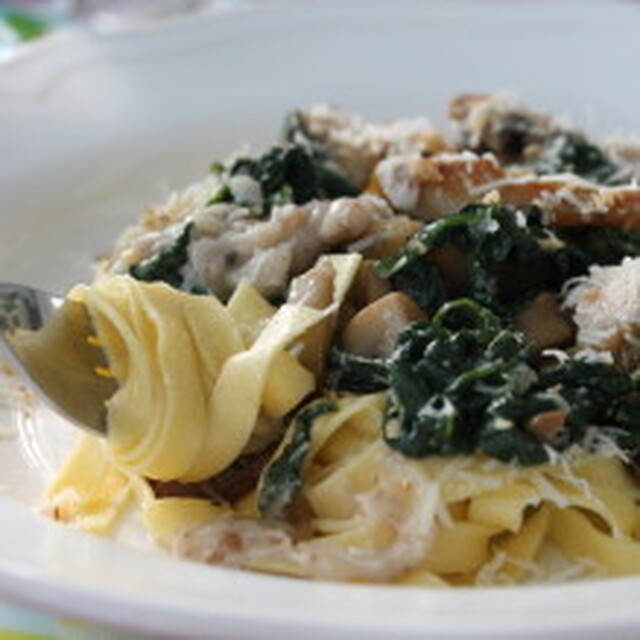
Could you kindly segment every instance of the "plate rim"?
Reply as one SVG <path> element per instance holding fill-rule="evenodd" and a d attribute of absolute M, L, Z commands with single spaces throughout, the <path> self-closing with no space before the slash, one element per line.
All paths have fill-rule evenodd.
<path fill-rule="evenodd" d="M 89 590 L 86 584 L 61 584 L 56 573 L 41 574 L 26 559 L 10 562 L 0 554 L 0 597 L 53 612 L 133 631 L 159 632 L 177 633 L 175 614 L 162 608 L 167 602 L 158 598 L 145 601 L 102 589 Z M 590 602 L 596 592 L 625 608 L 626 616 L 621 615 L 614 621 L 595 611 L 586 612 L 584 620 L 569 618 L 544 621 L 547 627 L 536 626 L 535 631 L 551 630 L 577 633 L 612 628 L 613 622 L 622 630 L 640 626 L 640 610 L 636 612 L 631 594 L 634 588 L 640 594 L 640 577 L 556 586 L 551 585 L 508 588 L 458 589 L 447 592 L 446 600 L 467 604 L 472 600 L 483 604 L 497 593 L 505 606 L 514 600 L 519 603 L 529 598 L 540 608 L 557 597 L 557 591 L 570 592 L 583 602 Z M 347 616 L 336 623 L 328 618 L 329 610 L 316 610 L 313 614 L 297 612 L 296 622 L 287 621 L 288 608 L 284 604 L 282 609 L 272 610 L 272 618 L 257 621 L 287 634 L 302 630 L 311 637 L 329 631 L 355 637 L 365 629 L 373 639 L 391 631 L 379 614 L 359 623 Z M 414 618 L 403 623 L 403 628 L 393 627 L 394 637 L 419 637 L 427 631 L 445 636 L 465 636 L 475 627 L 473 635 L 506 634 L 526 634 L 528 621 L 523 620 L 519 626 L 507 618 L 500 620 L 475 618 L 476 609 L 469 610 L 467 619 L 440 619 L 430 609 L 431 626 L 424 627 L 426 620 L 418 607 Z M 409 588 L 372 585 L 349 585 L 326 583 L 310 583 L 321 596 L 331 590 L 342 595 L 352 594 L 375 601 L 387 601 L 387 593 L 393 592 L 392 601 Z M 48 539 L 66 537 L 84 547 L 88 541 L 104 543 L 82 533 L 63 529 L 61 525 L 39 520 L 30 521 L 32 514 L 18 513 L 27 531 L 36 529 L 43 545 Z M 187 605 L 182 615 L 200 615 L 193 632 L 203 632 L 212 621 L 223 622 L 229 633 L 247 632 L 247 619 L 238 611 L 230 614 L 219 611 L 209 615 L 203 610 L 190 610 Z M 69 32 L 64 38 L 50 42 L 46 50 L 51 57 L 47 67 L 53 68 L 58 54 L 65 62 L 83 56 L 86 35 Z M 223 25 L 232 21 L 239 29 L 244 21 L 254 22 L 275 11 L 294 11 L 289 1 L 259 8 L 255 11 L 222 15 L 209 19 Z M 295 591 L 301 583 L 285 578 L 245 574 L 245 582 L 259 590 L 277 584 L 279 591 L 284 580 Z M 129 42 L 134 35 L 127 34 L 96 34 L 97 41 L 106 49 L 115 48 L 118 42 Z M 38 54 L 34 51 L 16 64 L 36 75 L 43 73 Z M 14 502 L 0 496 L 0 524 L 16 515 Z M 144 552 L 119 547 L 106 542 L 116 548 L 115 553 L 124 559 L 145 558 Z M 153 46 L 162 49 L 162 39 L 171 27 L 147 33 L 149 38 L 157 42 Z M 194 573 L 182 563 L 165 557 L 160 564 L 178 571 L 185 566 L 185 574 Z M 229 575 L 229 570 L 197 566 L 197 573 L 207 571 L 212 576 Z M 123 622 L 122 613 L 125 608 L 140 613 L 140 619 Z M 433 591 L 428 598 L 437 604 L 444 600 L 441 592 Z M 203 26 L 185 23 L 176 27 L 185 32 Z M 434 6 L 450 6 L 443 0 L 429 0 L 428 4 Z M 425 5 L 419 0 L 401 0 L 403 5 Z M 457 5 L 470 5 L 474 0 L 458 0 Z M 104 611 L 105 600 L 113 606 L 113 610 Z M 334 0 L 325 6 L 339 7 L 341 3 Z M 377 0 L 372 4 L 380 6 L 389 4 Z M 152 619 L 154 614 L 163 613 L 163 618 Z M 622 5 L 627 3 L 610 0 L 610 4 Z M 56 598 L 52 599 L 47 595 L 57 590 Z M 84 602 L 83 609 L 77 609 L 80 601 Z M 408 599 L 416 600 L 414 591 Z M 203 582 L 216 582 L 213 577 Z M 492 4 L 499 4 L 501 0 L 492 0 Z"/>
<path fill-rule="evenodd" d="M 393 637 L 408 640 L 429 634 L 433 637 L 526 637 L 531 630 L 538 634 L 553 632 L 570 638 L 605 632 L 627 632 L 640 627 L 640 609 L 633 594 L 639 590 L 640 578 L 629 577 L 561 584 L 443 589 L 370 584 L 353 584 L 299 580 L 198 564 L 123 546 L 45 519 L 27 510 L 17 514 L 14 503 L 0 495 L 0 522 L 17 517 L 21 529 L 41 546 L 62 553 L 63 559 L 48 558 L 49 572 L 41 573 L 42 566 L 22 556 L 8 561 L 0 557 L 0 597 L 21 606 L 33 607 L 50 613 L 126 631 L 167 635 L 208 633 L 213 622 L 223 634 L 240 635 L 260 624 L 260 630 L 277 632 L 281 638 L 298 637 L 301 632 L 311 638 L 331 632 L 341 638 L 358 638 L 364 632 L 372 640 Z M 243 596 L 273 592 L 271 596 L 296 596 L 301 586 L 321 601 L 313 610 L 291 610 L 290 598 L 265 603 L 265 608 L 248 616 L 241 601 Z M 174 588 L 151 591 L 141 598 L 138 588 L 158 586 L 157 577 L 170 570 L 181 587 L 197 581 L 198 598 L 170 602 Z M 129 561 L 150 572 L 124 590 L 119 590 L 128 576 Z M 225 598 L 214 604 L 201 600 L 208 587 L 228 590 Z M 350 613 L 334 607 L 337 601 L 365 608 L 369 618 L 362 620 L 359 610 Z M 588 607 L 596 601 L 615 606 L 615 617 Z M 404 621 L 392 620 L 387 614 L 401 604 L 408 605 Z M 552 606 L 570 596 L 573 601 L 558 618 Z M 530 615 L 537 613 L 549 616 L 532 626 Z M 95 571 L 112 571 L 106 579 L 95 581 Z M 100 558 L 98 563 L 85 564 L 87 552 Z M 79 554 L 81 562 L 73 561 L 68 554 Z M 465 618 L 459 619 L 460 609 L 465 610 Z M 0 531 L 0 544 L 6 535 Z"/>

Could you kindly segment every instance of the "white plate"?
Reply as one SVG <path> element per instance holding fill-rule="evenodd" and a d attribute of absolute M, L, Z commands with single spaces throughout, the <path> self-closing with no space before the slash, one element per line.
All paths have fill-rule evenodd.
<path fill-rule="evenodd" d="M 88 278 L 90 263 L 145 204 L 162 200 L 168 192 L 205 174 L 210 163 L 246 141 L 258 147 L 274 139 L 285 111 L 320 100 L 335 102 L 373 117 L 410 116 L 428 112 L 442 122 L 445 101 L 459 91 L 509 89 L 538 106 L 603 132 L 640 132 L 639 95 L 635 80 L 640 52 L 640 6 L 629 3 L 403 2 L 336 2 L 283 4 L 135 34 L 103 35 L 63 32 L 0 71 L 0 212 L 3 235 L 0 280 L 13 279 L 62 290 L 75 281 Z M 182 563 L 143 548 L 145 540 L 130 538 L 127 545 L 92 538 L 47 521 L 30 510 L 65 451 L 73 430 L 37 405 L 27 411 L 5 410 L 0 423 L 18 434 L 0 442 L 0 597 L 100 623 L 157 634 L 226 637 L 387 638 L 539 637 L 544 631 L 556 637 L 599 638 L 604 631 L 634 638 L 640 625 L 640 578 L 576 585 L 510 589 L 431 591 L 414 589 L 308 583 Z"/>

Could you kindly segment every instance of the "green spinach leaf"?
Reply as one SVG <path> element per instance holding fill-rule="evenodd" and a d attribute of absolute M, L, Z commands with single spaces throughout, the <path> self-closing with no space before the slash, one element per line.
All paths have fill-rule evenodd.
<path fill-rule="evenodd" d="M 461 294 L 479 302 L 504 317 L 511 317 L 524 305 L 542 291 L 560 291 L 563 284 L 570 278 L 588 273 L 589 266 L 617 264 L 626 256 L 640 256 L 640 232 L 595 226 L 585 226 L 553 230 L 544 226 L 542 212 L 533 207 L 525 214 L 507 206 L 475 204 L 428 224 L 396 254 L 378 262 L 377 269 L 382 276 L 390 278 L 396 288 L 406 293 L 428 313 L 434 313 L 449 297 L 446 279 L 437 258 L 439 248 L 454 247 L 464 260 L 466 277 Z"/>
<path fill-rule="evenodd" d="M 432 313 L 446 300 L 447 290 L 445 278 L 437 262 L 437 248 L 454 247 L 464 257 L 466 277 L 462 294 L 502 314 L 511 313 L 542 290 L 558 290 L 568 276 L 567 268 L 570 264 L 557 248 L 561 243 L 544 243 L 545 238 L 554 237 L 552 232 L 528 220 L 522 213 L 505 206 L 476 204 L 467 206 L 457 212 L 428 224 L 395 255 L 378 262 L 378 273 L 391 279 L 395 286 L 409 295 L 428 313 Z"/>
<path fill-rule="evenodd" d="M 314 162 L 316 176 L 319 190 L 326 198 L 334 198 L 346 196 L 352 197 L 358 195 L 358 189 L 347 178 L 337 162 L 332 159 L 326 145 L 312 135 L 305 124 L 301 113 L 296 111 L 289 114 L 286 118 L 283 126 L 282 137 L 286 143 L 300 146 L 305 149 Z"/>
<path fill-rule="evenodd" d="M 582 134 L 575 132 L 567 131 L 548 138 L 542 147 L 541 152 L 530 165 L 538 174 L 571 173 L 600 184 L 610 185 L 628 182 L 629 178 L 621 167 L 617 166 L 611 158 L 600 148 L 591 142 Z"/>
<path fill-rule="evenodd" d="M 193 223 L 188 223 L 172 243 L 161 249 L 153 256 L 130 268 L 130 275 L 139 280 L 146 281 L 162 281 L 176 288 L 181 288 L 183 281 L 182 270 L 188 261 L 188 248 L 191 238 Z"/>
<path fill-rule="evenodd" d="M 260 188 L 261 204 L 259 210 L 253 211 L 260 216 L 269 216 L 272 206 L 286 203 L 303 204 L 315 198 L 333 198 L 346 195 L 353 196 L 358 192 L 345 182 L 340 182 L 340 177 L 329 169 L 324 159 L 311 145 L 288 142 L 281 146 L 276 146 L 256 157 L 243 156 L 235 159 L 231 164 L 212 163 L 211 171 L 221 177 L 222 185 L 210 199 L 208 205 L 224 202 L 230 202 L 256 209 L 256 203 L 249 203 L 236 200 L 230 182 L 234 176 L 248 176 L 257 182 Z"/>
<path fill-rule="evenodd" d="M 329 373 L 326 384 L 329 388 L 338 389 L 355 393 L 370 393 L 382 390 L 388 387 L 389 383 L 388 367 L 385 360 L 365 357 L 334 349 L 330 355 L 329 366 Z"/>
<path fill-rule="evenodd" d="M 129 273 L 135 279 L 149 282 L 162 281 L 177 289 L 197 295 L 203 295 L 211 293 L 204 284 L 196 282 L 187 286 L 184 276 L 184 272 L 189 260 L 188 248 L 192 238 L 193 228 L 193 223 L 188 222 L 172 243 L 162 248 L 155 254 L 130 268 Z"/>
<path fill-rule="evenodd" d="M 291 427 L 291 437 L 277 457 L 272 461 L 263 474 L 258 494 L 258 508 L 263 517 L 273 519 L 283 518 L 287 509 L 291 504 L 302 486 L 302 472 L 311 443 L 313 425 L 319 417 L 338 410 L 338 403 L 330 401 L 319 401 L 302 409 L 296 416 Z"/>
<path fill-rule="evenodd" d="M 548 462 L 550 449 L 561 451 L 575 443 L 588 446 L 588 431 L 595 429 L 611 438 L 632 460 L 640 455 L 640 383 L 636 377 L 605 363 L 570 358 L 555 366 L 538 370 L 539 362 L 531 358 L 527 340 L 489 309 L 469 299 L 461 299 L 443 304 L 430 322 L 413 323 L 402 332 L 392 356 L 384 361 L 342 354 L 332 359 L 329 380 L 336 390 L 362 392 L 389 389 L 383 433 L 388 446 L 409 457 L 420 458 L 432 455 L 470 454 L 479 451 L 507 463 L 533 465 Z M 530 428 L 533 418 L 547 412 L 560 413 L 564 421 L 552 438 L 543 438 Z"/>
<path fill-rule="evenodd" d="M 259 183 L 262 192 L 263 202 L 263 215 L 267 215 L 273 205 L 285 202 L 292 202 L 296 204 L 304 204 L 318 195 L 319 189 L 314 164 L 312 158 L 303 147 L 296 145 L 282 147 L 274 147 L 257 158 L 251 158 L 243 157 L 236 159 L 229 169 L 229 177 L 244 175 L 251 177 Z"/>
<path fill-rule="evenodd" d="M 461 299 L 444 305 L 438 312 L 431 323 L 417 323 L 406 329 L 400 337 L 397 348 L 389 362 L 390 388 L 384 431 L 386 441 L 393 448 L 410 457 L 423 457 L 429 455 L 450 455 L 488 449 L 492 431 L 488 423 L 491 417 L 488 411 L 498 400 L 526 391 L 535 375 L 528 363 L 528 347 L 522 335 L 503 327 L 498 317 L 489 310 L 470 300 Z M 518 430 L 518 439 L 511 437 L 510 459 L 525 464 L 546 459 L 543 445 L 513 423 Z"/>
<path fill-rule="evenodd" d="M 567 262 L 567 274 L 572 275 L 586 273 L 591 265 L 612 265 L 619 264 L 624 257 L 640 257 L 640 232 L 600 226 L 582 226 L 558 229 L 555 234 L 565 245 L 564 251 Z"/>

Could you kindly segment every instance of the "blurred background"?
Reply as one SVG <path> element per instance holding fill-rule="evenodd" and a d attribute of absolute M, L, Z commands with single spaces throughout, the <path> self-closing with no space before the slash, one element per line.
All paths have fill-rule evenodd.
<path fill-rule="evenodd" d="M 160 26 L 164 23 L 196 17 L 217 12 L 224 12 L 253 4 L 252 0 L 0 0 L 0 61 L 8 59 L 24 51 L 25 47 L 62 28 L 70 26 L 79 26 L 100 31 L 113 31 Z"/>

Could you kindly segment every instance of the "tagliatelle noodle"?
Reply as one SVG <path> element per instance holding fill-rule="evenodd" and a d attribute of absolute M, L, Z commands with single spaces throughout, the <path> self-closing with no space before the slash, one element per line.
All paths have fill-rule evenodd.
<path fill-rule="evenodd" d="M 607 574 L 614 576 L 633 575 L 640 572 L 640 542 L 628 536 L 614 537 L 599 529 L 587 515 L 574 508 L 570 508 L 553 513 L 550 531 L 550 537 L 560 548 L 566 556 L 578 561 L 590 560 L 606 570 Z"/>
<path fill-rule="evenodd" d="M 322 258 L 331 262 L 335 270 L 334 293 L 333 302 L 329 307 L 319 310 L 300 305 L 284 304 L 271 318 L 250 348 L 231 357 L 225 364 L 215 385 L 210 401 L 210 427 L 202 447 L 190 469 L 182 478 L 189 480 L 209 477 L 229 466 L 242 450 L 253 430 L 260 409 L 264 387 L 270 367 L 278 353 L 290 346 L 309 329 L 337 311 L 354 277 L 361 260 L 359 255 L 338 255 Z"/>
<path fill-rule="evenodd" d="M 203 445 L 208 427 L 208 396 L 225 361 L 242 347 L 242 343 L 224 307 L 213 297 L 198 297 L 180 293 L 161 283 L 140 283 L 124 275 L 99 281 L 91 287 L 77 287 L 70 296 L 85 303 L 91 315 L 100 344 L 105 351 L 112 372 L 120 387 L 108 403 L 109 448 L 118 464 L 134 473 L 160 479 L 181 478 L 189 469 Z"/>
<path fill-rule="evenodd" d="M 261 314 L 264 326 L 248 349 L 227 309 L 214 297 L 183 294 L 161 283 L 140 283 L 125 275 L 102 280 L 91 287 L 78 287 L 70 294 L 87 305 L 95 326 L 99 342 L 105 350 L 112 372 L 121 386 L 109 402 L 109 446 L 116 462 L 132 472 L 152 478 L 191 481 L 210 477 L 230 465 L 247 443 L 259 415 L 270 368 L 289 346 L 309 329 L 337 310 L 351 283 L 361 259 L 358 255 L 325 257 L 335 268 L 334 299 L 329 307 L 319 310 L 299 305 L 284 305 L 271 317 Z M 273 408 L 271 413 L 283 413 L 287 407 L 279 397 L 266 404 Z M 299 393 L 309 392 L 309 378 Z M 294 406 L 301 398 L 294 396 L 287 401 Z"/>
<path fill-rule="evenodd" d="M 308 505 L 314 535 L 296 543 L 279 530 L 276 543 L 260 552 L 259 535 L 254 550 L 236 560 L 246 568 L 296 575 L 370 581 L 393 581 L 399 584 L 471 584 L 477 579 L 490 584 L 525 579 L 531 566 L 542 572 L 553 569 L 537 566 L 542 545 L 553 543 L 577 561 L 586 558 L 614 574 L 631 572 L 640 544 L 632 537 L 640 518 L 640 491 L 619 459 L 582 453 L 558 463 L 531 468 L 505 466 L 477 455 L 466 457 L 432 457 L 419 460 L 405 459 L 389 449 L 380 436 L 386 395 L 382 393 L 340 398 L 337 410 L 315 420 L 302 473 L 300 499 Z M 259 412 L 270 369 L 278 358 L 294 358 L 283 349 L 304 334 L 304 329 L 325 317 L 331 311 L 289 306 L 272 315 L 250 311 L 262 328 L 247 349 L 247 339 L 226 343 L 227 353 L 202 365 L 201 375 L 218 382 L 229 362 L 242 363 L 228 369 L 229 384 L 244 377 Z M 119 478 L 119 492 L 110 481 L 90 499 L 76 500 L 66 519 L 93 531 L 106 530 L 124 507 L 129 475 L 119 470 L 102 443 L 88 437 L 49 490 L 50 504 L 72 504 L 68 497 L 91 485 L 97 468 L 104 477 Z M 234 508 L 213 506 L 204 500 L 191 498 L 154 499 L 149 494 L 141 501 L 145 525 L 162 546 L 179 546 L 184 532 L 222 526 L 235 530 L 231 515 L 260 524 L 251 498 Z M 172 313 L 178 319 L 177 307 L 165 303 L 162 292 L 126 294 L 126 302 L 118 297 L 130 283 L 119 283 L 112 294 L 123 315 L 102 316 L 101 341 L 109 340 L 115 375 L 129 376 L 132 370 L 151 370 L 149 363 L 135 361 L 136 355 L 125 348 L 133 330 L 149 330 L 145 314 L 134 314 L 126 305 L 155 304 L 156 313 Z M 216 441 L 226 456 L 238 455 L 251 429 L 242 437 Z M 337 266 L 336 274 L 352 273 L 356 264 Z M 255 413 L 244 414 L 244 424 L 253 424 Z M 344 295 L 346 284 L 336 287 L 336 299 Z M 194 299 L 172 291 L 183 304 Z M 228 311 L 214 303 L 223 319 Z M 157 344 L 158 336 L 155 332 L 150 344 Z M 493 563 L 497 566 L 490 576 L 487 572 Z M 260 370 L 262 378 L 248 374 Z M 229 356 L 230 346 L 239 350 Z"/>
<path fill-rule="evenodd" d="M 45 496 L 47 503 L 46 509 L 54 519 L 73 524 L 86 531 L 103 534 L 109 532 L 128 505 L 132 495 L 131 477 L 116 467 L 110 459 L 105 449 L 105 444 L 101 439 L 83 433 L 54 480 L 48 487 Z"/>
<path fill-rule="evenodd" d="M 456 584 L 472 584 L 493 561 L 502 559 L 491 576 L 482 576 L 489 584 L 517 581 L 531 574 L 553 576 L 554 566 L 535 566 L 543 545 L 557 542 L 561 548 L 570 544 L 571 528 L 551 524 L 568 513 L 571 522 L 577 507 L 603 523 L 604 530 L 595 530 L 579 548 L 596 564 L 620 571 L 616 557 L 624 548 L 640 550 L 640 544 L 629 536 L 631 524 L 638 521 L 637 490 L 621 460 L 577 452 L 573 460 L 531 468 L 507 467 L 477 455 L 469 457 L 435 457 L 418 460 L 401 459 L 381 441 L 379 429 L 385 394 L 340 400 L 340 411 L 320 417 L 314 425 L 308 457 L 304 467 L 301 497 L 308 506 L 315 535 L 289 552 L 302 565 L 304 574 L 324 577 L 329 571 L 346 579 L 371 580 L 394 580 L 402 584 L 434 584 L 443 579 Z M 417 498 L 429 495 L 437 497 L 435 506 Z M 325 565 L 317 565 L 316 557 L 324 558 Z"/>

